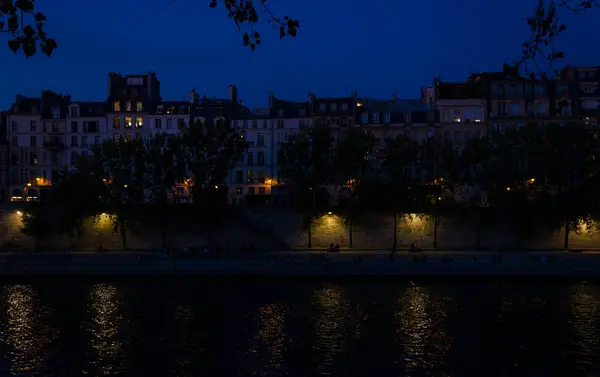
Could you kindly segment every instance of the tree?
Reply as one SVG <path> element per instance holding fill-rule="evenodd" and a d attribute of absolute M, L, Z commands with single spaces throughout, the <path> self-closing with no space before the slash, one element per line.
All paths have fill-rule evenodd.
<path fill-rule="evenodd" d="M 0 31 L 12 36 L 8 42 L 9 48 L 16 53 L 21 49 L 26 57 L 36 54 L 38 46 L 43 53 L 50 56 L 58 46 L 56 41 L 48 36 L 44 30 L 44 23 L 47 19 L 45 15 L 35 9 L 35 0 L 0 0 Z M 259 22 L 259 12 L 261 11 L 269 24 L 274 28 L 278 29 L 280 38 L 289 37 L 295 37 L 300 26 L 299 21 L 288 16 L 277 16 L 269 8 L 266 0 L 210 0 L 209 4 L 210 8 L 221 7 L 225 9 L 228 18 L 233 20 L 239 30 L 245 29 L 242 39 L 245 46 L 249 47 L 253 50 L 262 43 L 261 35 L 257 29 Z"/>
<path fill-rule="evenodd" d="M 227 203 L 227 188 L 222 185 L 231 170 L 247 148 L 247 144 L 242 133 L 235 129 L 231 128 L 223 120 L 212 123 L 207 123 L 197 120 L 194 124 L 181 130 L 181 136 L 177 144 L 179 150 L 176 155 L 177 159 L 185 162 L 185 170 L 191 182 L 190 187 L 191 204 L 195 207 L 194 212 L 201 216 L 200 220 L 208 227 L 208 244 L 212 242 L 211 237 L 221 218 L 223 205 Z"/>

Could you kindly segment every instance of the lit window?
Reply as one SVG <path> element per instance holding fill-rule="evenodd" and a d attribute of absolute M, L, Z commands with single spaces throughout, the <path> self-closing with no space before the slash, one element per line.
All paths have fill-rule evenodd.
<path fill-rule="evenodd" d="M 127 116 L 123 119 L 125 119 L 125 128 L 132 128 L 132 117 L 128 116 Z"/>
<path fill-rule="evenodd" d="M 142 112 L 143 110 L 143 102 L 137 102 L 136 107 L 136 108 L 138 112 Z"/>
<path fill-rule="evenodd" d="M 121 111 L 120 108 L 120 103 L 119 101 L 115 101 L 113 104 L 113 109 L 115 112 L 119 112 Z"/>
<path fill-rule="evenodd" d="M 131 101 L 127 101 L 126 104 L 126 111 L 131 112 L 132 110 L 132 105 Z"/>
<path fill-rule="evenodd" d="M 136 117 L 135 121 L 136 123 L 136 128 L 142 128 L 143 124 L 143 117 Z"/>
<path fill-rule="evenodd" d="M 132 135 L 130 133 L 126 133 L 124 136 L 125 142 L 131 142 L 132 138 Z"/>
<path fill-rule="evenodd" d="M 113 118 L 113 128 L 115 129 L 119 129 L 120 127 L 121 122 L 121 118 L 117 116 Z"/>

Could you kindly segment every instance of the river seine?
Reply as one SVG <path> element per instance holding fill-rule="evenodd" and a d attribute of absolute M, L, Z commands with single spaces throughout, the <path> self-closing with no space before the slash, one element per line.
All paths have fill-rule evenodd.
<path fill-rule="evenodd" d="M 600 376 L 600 284 L 593 282 L 550 282 L 536 283 L 472 280 L 457 281 L 293 280 L 167 280 L 88 281 L 67 279 L 20 284 L 6 283 L 0 286 L 0 376 L 200 376 L 215 377 L 238 376 L 412 376 L 499 376 L 539 377 L 544 376 L 587 377 Z"/>

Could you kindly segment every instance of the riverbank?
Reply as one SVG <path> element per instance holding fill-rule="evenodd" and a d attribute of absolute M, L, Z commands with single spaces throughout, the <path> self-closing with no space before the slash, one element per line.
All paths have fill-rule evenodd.
<path fill-rule="evenodd" d="M 56 253 L 45 253 L 4 255 L 0 257 L 0 276 L 13 277 L 87 276 L 92 277 L 178 276 L 267 277 L 457 277 L 545 277 L 600 278 L 600 255 L 596 254 L 557 252 L 539 253 L 493 253 L 477 252 L 405 253 L 399 254 L 392 260 L 387 253 L 344 253 L 327 255 L 323 253 L 300 253 L 240 254 L 217 258 L 210 256 L 181 259 L 170 259 L 158 254 L 120 252 L 116 253 L 85 253 L 65 255 Z"/>

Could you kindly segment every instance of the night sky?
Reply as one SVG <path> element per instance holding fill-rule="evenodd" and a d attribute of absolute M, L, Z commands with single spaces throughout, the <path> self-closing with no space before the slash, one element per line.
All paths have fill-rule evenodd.
<path fill-rule="evenodd" d="M 536 0 L 369 0 L 269 0 L 275 14 L 290 14 L 302 23 L 297 38 L 280 40 L 277 32 L 264 22 L 258 27 L 263 35 L 263 44 L 254 53 L 242 45 L 241 35 L 222 8 L 210 9 L 207 0 L 110 0 L 102 1 L 38 0 L 35 5 L 49 17 L 45 29 L 59 42 L 59 47 L 51 58 L 41 55 L 26 59 L 21 52 L 15 55 L 6 47 L 6 35 L 0 35 L 0 75 L 1 79 L 0 108 L 8 108 L 16 92 L 36 97 L 43 88 L 69 94 L 79 100 L 105 100 L 108 72 L 135 73 L 155 71 L 161 81 L 163 99 L 186 100 L 190 89 L 195 88 L 199 94 L 226 97 L 229 83 L 237 86 L 244 104 L 254 107 L 267 106 L 267 93 L 272 89 L 279 98 L 305 100 L 309 91 L 320 96 L 344 96 L 355 90 L 361 95 L 373 98 L 390 98 L 396 89 L 401 98 L 419 97 L 419 86 L 431 84 L 432 77 L 440 73 L 442 80 L 462 80 L 471 72 L 499 70 L 503 61 L 516 59 L 528 34 L 524 18 L 532 13 Z M 567 55 L 566 63 L 584 65 L 600 65 L 600 10 L 591 10 L 585 15 L 564 17 L 569 27 L 559 46 Z"/>

